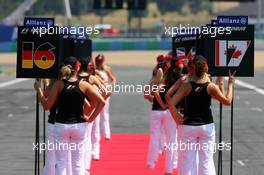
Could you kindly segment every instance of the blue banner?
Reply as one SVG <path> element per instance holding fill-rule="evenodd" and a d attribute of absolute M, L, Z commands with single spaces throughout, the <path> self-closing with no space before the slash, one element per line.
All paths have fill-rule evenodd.
<path fill-rule="evenodd" d="M 218 16 L 217 19 L 217 23 L 218 25 L 227 26 L 244 26 L 248 25 L 248 17 L 246 16 Z"/>
<path fill-rule="evenodd" d="M 16 41 L 17 37 L 17 28 L 16 26 L 12 26 L 0 25 L 0 42 L 5 42 Z"/>
<path fill-rule="evenodd" d="M 211 25 L 218 25 L 218 21 L 214 19 L 212 20 L 211 21 Z"/>
<path fill-rule="evenodd" d="M 43 27 L 54 26 L 54 18 L 37 18 L 29 17 L 25 17 L 24 20 L 24 27 Z"/>

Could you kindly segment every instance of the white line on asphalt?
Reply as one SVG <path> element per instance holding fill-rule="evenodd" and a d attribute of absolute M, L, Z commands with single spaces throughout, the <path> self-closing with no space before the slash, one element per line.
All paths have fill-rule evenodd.
<path fill-rule="evenodd" d="M 244 82 L 240 80 L 235 80 L 235 84 L 236 84 L 243 87 L 250 89 L 262 95 L 264 95 L 264 89 L 259 88 L 251 84 Z"/>
<path fill-rule="evenodd" d="M 244 98 L 241 96 L 246 95 L 254 95 L 259 94 L 255 91 L 238 91 L 240 92 L 236 92 L 236 94 L 239 94 L 241 99 Z"/>
<path fill-rule="evenodd" d="M 21 106 L 22 109 L 27 110 L 29 109 L 29 106 Z"/>
<path fill-rule="evenodd" d="M 245 163 L 242 162 L 242 160 L 237 160 L 237 163 L 241 165 L 241 166 L 245 166 Z"/>
<path fill-rule="evenodd" d="M 263 110 L 261 108 L 257 107 L 251 107 L 250 110 L 252 111 L 259 112 L 263 112 Z M 234 106 L 233 110 L 238 111 L 249 111 L 249 108 L 235 108 Z M 217 111 L 219 111 L 219 107 L 213 107 L 210 109 Z M 228 108 L 223 108 L 223 111 L 229 111 L 232 109 Z"/>
<path fill-rule="evenodd" d="M 253 107 L 249 109 L 253 110 L 252 111 L 262 112 L 264 111 L 260 108 L 256 107 Z"/>
<path fill-rule="evenodd" d="M 22 82 L 27 80 L 29 79 L 13 79 L 15 80 L 11 80 L 6 82 L 0 83 L 0 88 L 6 87 L 12 85 Z"/>
<path fill-rule="evenodd" d="M 264 160 L 262 159 L 252 159 L 250 160 L 246 159 L 242 161 L 245 162 L 264 162 Z"/>

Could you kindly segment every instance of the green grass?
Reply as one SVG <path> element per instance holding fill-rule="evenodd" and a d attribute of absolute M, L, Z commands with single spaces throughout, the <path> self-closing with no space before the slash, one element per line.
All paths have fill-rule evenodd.
<path fill-rule="evenodd" d="M 13 75 L 17 74 L 16 73 L 16 67 L 4 66 L 0 66 L 0 74 Z"/>

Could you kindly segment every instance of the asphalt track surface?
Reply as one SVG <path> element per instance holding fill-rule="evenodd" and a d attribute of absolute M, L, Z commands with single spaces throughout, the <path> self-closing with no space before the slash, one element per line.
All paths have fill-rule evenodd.
<path fill-rule="evenodd" d="M 34 156 L 33 145 L 35 133 L 35 95 L 33 89 L 33 80 L 27 80 L 22 82 L 4 87 L 0 87 L 0 156 L 0 175 L 29 175 L 34 173 Z M 264 117 L 263 113 L 264 107 L 263 103 L 264 99 L 264 95 L 251 89 L 235 85 L 234 115 L 234 163 L 234 174 L 239 175 L 258 175 L 263 174 L 264 166 Z M 112 132 L 117 133 L 148 133 L 149 127 L 148 117 L 150 110 L 150 104 L 144 100 L 142 94 L 138 93 L 116 93 L 111 97 L 110 110 L 111 124 Z M 143 84 L 147 83 L 151 75 L 151 68 L 125 67 L 112 67 L 116 73 L 119 83 L 130 84 Z M 230 142 L 230 108 L 224 107 L 223 116 L 223 139 L 226 143 Z M 240 80 L 264 89 L 263 79 L 264 75 L 264 71 L 255 71 L 255 78 L 239 78 Z M 224 151 L 223 156 L 223 175 L 229 175 L 229 151 Z M 219 123 L 219 105 L 215 101 L 213 105 L 214 116 L 217 128 L 217 134 L 219 133 L 218 129 Z M 13 76 L 0 75 L 0 85 L 4 82 L 15 79 Z M 41 112 L 41 123 L 43 123 L 43 118 Z M 214 158 L 217 160 L 217 153 Z"/>

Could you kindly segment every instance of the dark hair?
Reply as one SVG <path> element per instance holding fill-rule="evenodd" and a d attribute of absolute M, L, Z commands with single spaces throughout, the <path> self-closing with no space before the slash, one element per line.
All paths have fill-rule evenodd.
<path fill-rule="evenodd" d="M 173 69 L 177 66 L 175 65 L 176 63 L 179 59 L 177 57 L 173 57 L 170 62 L 171 68 Z"/>
<path fill-rule="evenodd" d="M 64 60 L 64 65 L 69 65 L 73 68 L 74 68 L 78 60 L 76 60 L 78 59 L 72 56 L 68 57 Z"/>
<path fill-rule="evenodd" d="M 168 87 L 171 87 L 178 79 L 182 77 L 182 73 L 180 72 L 183 71 L 179 68 L 175 68 L 173 69 L 169 69 L 166 75 L 166 79 L 167 81 L 166 83 Z"/>
<path fill-rule="evenodd" d="M 168 67 L 167 66 L 166 62 L 164 61 L 162 61 L 158 63 L 156 67 L 158 69 L 160 68 L 164 71 L 162 72 L 167 72 Z"/>
<path fill-rule="evenodd" d="M 196 56 L 195 57 L 194 63 L 195 65 L 195 73 L 197 77 L 201 77 L 203 74 L 208 72 L 208 66 L 207 61 L 203 56 L 199 55 L 198 55 Z"/>
<path fill-rule="evenodd" d="M 91 61 L 92 61 L 92 57 L 90 56 L 89 56 L 86 58 L 88 63 Z"/>
<path fill-rule="evenodd" d="M 89 62 L 88 59 L 84 58 L 80 58 L 79 60 L 80 64 L 81 62 L 80 71 L 86 72 L 84 71 L 87 71 L 87 66 Z"/>

